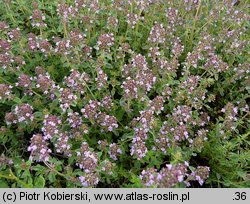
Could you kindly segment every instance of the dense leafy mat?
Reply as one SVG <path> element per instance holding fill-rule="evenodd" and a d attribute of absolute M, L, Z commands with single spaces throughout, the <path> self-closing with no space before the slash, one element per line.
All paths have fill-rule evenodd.
<path fill-rule="evenodd" d="M 250 187 L 249 150 L 250 121 L 249 112 L 249 95 L 250 91 L 249 68 L 249 2 L 245 0 L 171 0 L 105 0 L 70 0 L 62 1 L 0 0 L 0 173 L 0 187 L 201 187 Z"/>

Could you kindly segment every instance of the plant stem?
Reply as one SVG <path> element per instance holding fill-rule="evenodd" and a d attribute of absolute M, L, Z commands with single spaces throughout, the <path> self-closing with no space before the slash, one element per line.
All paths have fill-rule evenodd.
<path fill-rule="evenodd" d="M 201 6 L 202 0 L 200 0 L 200 1 L 197 8 L 193 24 L 191 32 L 190 41 L 190 46 L 191 48 L 193 43 L 194 33 L 195 29 L 197 20 L 198 20 L 198 16 Z"/>
<path fill-rule="evenodd" d="M 51 166 L 48 162 L 44 161 L 44 163 L 50 170 L 63 177 L 72 181 L 76 180 L 74 178 L 64 174 L 58 171 Z"/>
<path fill-rule="evenodd" d="M 28 188 L 32 187 L 28 184 L 27 184 L 16 177 L 13 173 L 11 169 L 9 169 L 9 174 L 8 175 L 4 175 L 0 173 L 0 179 L 2 177 L 3 178 L 12 180 L 16 180 L 16 182 L 20 183 L 24 188 Z"/>

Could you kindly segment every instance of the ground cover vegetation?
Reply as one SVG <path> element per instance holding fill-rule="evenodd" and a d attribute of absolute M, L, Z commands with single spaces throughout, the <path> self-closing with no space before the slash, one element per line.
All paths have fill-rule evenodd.
<path fill-rule="evenodd" d="M 172 187 L 250 187 L 250 164 L 249 138 L 250 132 L 249 97 L 250 93 L 249 64 L 249 2 L 245 0 L 77 0 L 54 1 L 44 0 L 39 1 L 27 0 L 0 0 L 0 170 L 0 187 Z"/>

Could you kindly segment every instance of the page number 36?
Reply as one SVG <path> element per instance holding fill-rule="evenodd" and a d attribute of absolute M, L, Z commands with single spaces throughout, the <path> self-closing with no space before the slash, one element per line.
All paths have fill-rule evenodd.
<path fill-rule="evenodd" d="M 246 192 L 235 192 L 235 196 L 233 200 L 246 200 L 247 199 L 247 195 Z"/>

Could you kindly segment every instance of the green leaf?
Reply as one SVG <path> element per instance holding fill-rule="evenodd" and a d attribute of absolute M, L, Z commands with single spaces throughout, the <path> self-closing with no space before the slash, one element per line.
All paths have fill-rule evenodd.
<path fill-rule="evenodd" d="M 133 183 L 140 184 L 141 182 L 140 178 L 136 175 L 132 175 L 131 182 Z"/>
<path fill-rule="evenodd" d="M 244 179 L 246 178 L 246 172 L 240 170 L 238 171 L 237 172 L 238 176 Z"/>
<path fill-rule="evenodd" d="M 55 182 L 56 180 L 56 174 L 52 172 L 51 171 L 48 175 L 48 178 L 51 183 Z"/>
<path fill-rule="evenodd" d="M 36 188 L 44 188 L 45 186 L 45 180 L 41 175 L 35 179 L 34 186 Z"/>
<path fill-rule="evenodd" d="M 16 97 L 12 100 L 16 103 L 19 104 L 22 102 L 20 98 Z"/>
<path fill-rule="evenodd" d="M 0 188 L 9 188 L 8 183 L 4 180 L 0 179 Z"/>
<path fill-rule="evenodd" d="M 45 170 L 46 168 L 44 166 L 37 164 L 39 165 L 37 165 L 33 167 L 32 166 L 32 170 L 39 172 L 41 172 Z"/>
<path fill-rule="evenodd" d="M 42 117 L 43 115 L 43 113 L 38 111 L 39 112 L 35 112 L 34 115 L 36 118 Z"/>

